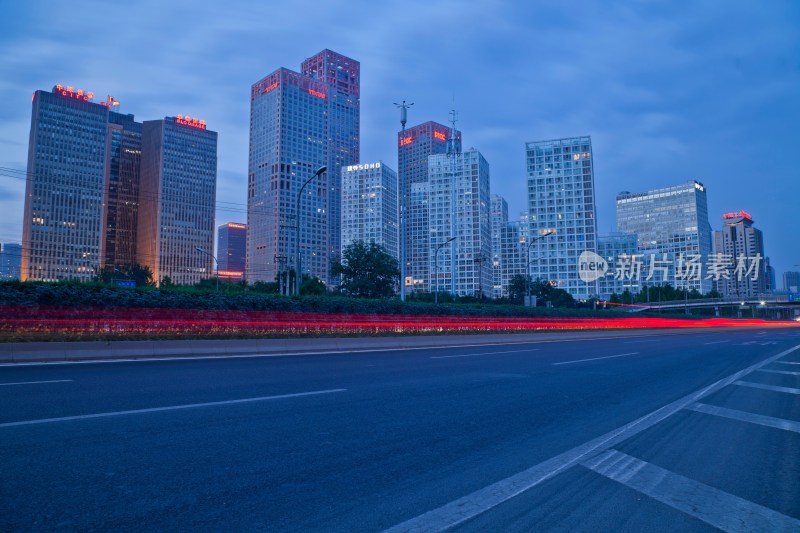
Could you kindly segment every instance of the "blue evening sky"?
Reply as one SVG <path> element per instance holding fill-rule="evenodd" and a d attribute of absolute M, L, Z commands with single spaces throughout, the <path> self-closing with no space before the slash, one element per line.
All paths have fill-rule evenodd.
<path fill-rule="evenodd" d="M 491 191 L 507 198 L 512 220 L 525 208 L 525 142 L 577 135 L 592 135 L 599 233 L 615 229 L 614 199 L 619 190 L 637 191 L 696 179 L 707 185 L 711 227 L 720 229 L 722 212 L 747 210 L 765 234 L 766 251 L 779 275 L 800 262 L 800 239 L 794 226 L 800 201 L 800 85 L 800 3 L 794 0 L 663 2 L 637 1 L 418 1 L 264 2 L 78 1 L 0 1 L 0 167 L 26 169 L 31 92 L 61 83 L 119 99 L 122 112 L 134 113 L 140 121 L 181 114 L 205 118 L 210 128 L 219 132 L 218 223 L 245 220 L 250 85 L 281 66 L 297 70 L 301 61 L 326 47 L 361 61 L 361 161 L 382 160 L 397 169 L 396 134 L 400 120 L 392 102 L 405 99 L 416 103 L 409 113 L 409 125 L 431 120 L 446 123 L 454 100 L 466 147 L 479 148 L 491 165 Z M 0 242 L 21 241 L 24 181 L 0 175 Z"/>

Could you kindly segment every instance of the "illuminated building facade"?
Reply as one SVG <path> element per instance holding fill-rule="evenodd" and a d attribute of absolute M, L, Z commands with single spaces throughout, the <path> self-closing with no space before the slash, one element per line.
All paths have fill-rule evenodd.
<path fill-rule="evenodd" d="M 583 251 L 596 251 L 596 217 L 591 137 L 584 136 L 526 143 L 527 190 L 529 223 L 528 235 L 539 235 L 546 231 L 555 229 L 556 233 L 540 239 L 531 245 L 530 275 L 535 279 L 547 280 L 568 292 L 577 299 L 585 299 L 597 294 L 597 283 L 586 283 L 579 278 L 578 271 L 579 257 Z"/>
<path fill-rule="evenodd" d="M 132 265 L 136 262 L 136 236 L 138 220 L 139 179 L 142 143 L 142 124 L 134 120 L 134 116 L 110 112 L 106 145 L 107 160 L 105 192 L 106 204 L 104 227 L 104 247 L 103 268 L 121 268 Z"/>
<path fill-rule="evenodd" d="M 106 174 L 106 148 L 108 137 L 109 107 L 93 102 L 93 93 L 70 87 L 56 86 L 51 92 L 38 90 L 33 95 L 23 227 L 21 267 L 21 279 L 48 281 L 67 279 L 90 281 L 99 273 L 103 256 L 104 197 Z"/>
<path fill-rule="evenodd" d="M 765 255 L 763 233 L 754 226 L 754 221 L 751 215 L 744 211 L 723 214 L 723 230 L 714 232 L 714 254 L 722 254 L 731 258 L 731 273 L 729 278 L 722 277 L 715 282 L 715 289 L 725 297 L 740 297 L 745 298 L 756 297 L 766 292 L 770 287 L 769 274 L 767 268 L 768 264 Z M 740 273 L 735 272 L 738 266 L 744 267 Z M 759 260 L 752 261 L 757 255 Z M 747 272 L 752 268 L 753 272 Z"/>
<path fill-rule="evenodd" d="M 429 186 L 428 223 L 430 231 L 429 266 L 431 290 L 435 291 L 438 283 L 438 290 L 461 296 L 491 297 L 493 290 L 491 260 L 492 256 L 490 210 L 489 164 L 476 149 L 461 153 L 432 155 L 428 158 L 428 180 Z M 436 253 L 437 247 L 452 237 L 456 237 L 451 243 L 444 246 Z"/>
<path fill-rule="evenodd" d="M 415 292 L 428 292 L 432 290 L 428 283 L 430 276 L 429 267 L 430 229 L 428 225 L 427 195 L 428 185 L 428 156 L 448 153 L 452 129 L 439 123 L 428 121 L 405 130 L 405 136 L 398 131 L 398 159 L 399 177 L 405 180 L 406 213 L 405 228 L 405 246 L 406 274 L 411 280 L 411 284 L 406 283 L 408 289 Z M 455 129 L 455 152 L 461 152 L 461 132 Z"/>
<path fill-rule="evenodd" d="M 339 255 L 341 246 L 341 168 L 358 162 L 360 141 L 360 63 L 327 49 L 301 63 L 301 73 L 281 68 L 252 85 L 248 185 L 247 277 L 249 282 L 275 280 L 283 260 L 294 265 L 297 252 L 301 254 L 303 271 L 330 283 L 330 260 Z M 324 164 L 328 171 L 310 182 L 303 192 L 298 221 L 296 210 L 296 201 L 302 185 Z M 301 227 L 300 250 L 295 250 L 295 227 Z"/>
<path fill-rule="evenodd" d="M 243 280 L 246 276 L 246 243 L 247 227 L 245 224 L 229 222 L 218 227 L 217 240 L 218 277 L 236 280 Z"/>
<path fill-rule="evenodd" d="M 512 278 L 517 275 L 524 275 L 525 266 L 520 222 L 508 222 L 508 204 L 502 196 L 492 194 L 491 213 L 493 292 L 495 298 L 509 297 L 509 284 Z"/>
<path fill-rule="evenodd" d="M 381 246 L 395 259 L 399 258 L 398 239 L 398 197 L 397 174 L 382 162 L 351 165 L 343 168 L 341 177 L 342 191 L 342 200 L 341 241 L 342 249 L 356 241 L 372 242 Z"/>
<path fill-rule="evenodd" d="M 15 243 L 4 243 L 0 252 L 0 280 L 5 281 L 16 280 L 20 280 L 20 270 L 22 251 L 22 245 Z"/>
<path fill-rule="evenodd" d="M 701 255 L 701 260 L 704 264 L 712 250 L 711 228 L 708 219 L 707 195 L 705 186 L 697 181 L 690 181 L 677 185 L 635 193 L 621 191 L 616 198 L 616 212 L 617 228 L 619 232 L 637 234 L 639 252 L 648 256 L 655 253 L 658 258 L 666 257 L 667 261 L 674 263 L 682 254 L 684 258 Z M 712 287 L 705 274 L 696 279 L 674 279 L 675 270 L 673 268 L 670 275 L 674 278 L 666 281 L 655 277 L 644 284 L 657 285 L 669 283 L 674 287 L 691 290 L 695 289 L 703 293 L 710 291 Z"/>
<path fill-rule="evenodd" d="M 217 133 L 206 128 L 205 122 L 179 116 L 143 122 L 140 192 L 137 244 L 137 262 L 150 267 L 158 284 L 167 276 L 176 284 L 194 284 L 213 275 L 213 256 L 217 161 Z"/>

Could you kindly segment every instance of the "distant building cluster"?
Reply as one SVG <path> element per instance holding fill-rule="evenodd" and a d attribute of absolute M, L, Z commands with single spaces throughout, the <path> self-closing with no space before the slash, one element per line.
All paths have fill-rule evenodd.
<path fill-rule="evenodd" d="M 577 136 L 524 143 L 525 176 L 520 176 L 527 209 L 510 221 L 507 200 L 490 192 L 490 164 L 477 149 L 462 150 L 462 132 L 455 128 L 455 111 L 449 126 L 428 120 L 397 132 L 398 173 L 383 161 L 362 160 L 360 152 L 360 62 L 327 49 L 302 62 L 299 71 L 279 68 L 250 87 L 250 129 L 246 223 L 231 222 L 218 226 L 214 249 L 218 135 L 203 120 L 181 115 L 141 122 L 117 110 L 119 102 L 111 97 L 96 103 L 92 93 L 60 85 L 34 92 L 22 244 L 5 243 L 0 252 L 0 279 L 90 281 L 107 270 L 120 271 L 134 263 L 151 267 L 157 283 L 192 284 L 215 275 L 232 281 L 281 282 L 281 291 L 291 293 L 287 273 L 296 266 L 334 288 L 339 282 L 331 273 L 331 265 L 353 241 L 376 242 L 404 266 L 403 290 L 408 293 L 448 292 L 456 296 L 508 298 L 514 278 L 543 280 L 581 300 L 642 291 L 665 283 L 686 291 L 717 291 L 725 296 L 751 297 L 777 289 L 761 232 L 746 211 L 723 214 L 721 230 L 711 231 L 706 186 L 693 180 L 639 192 L 620 192 L 616 198 L 616 232 L 598 236 L 592 137 Z M 800 273 L 786 272 L 783 289 L 798 292 Z"/>

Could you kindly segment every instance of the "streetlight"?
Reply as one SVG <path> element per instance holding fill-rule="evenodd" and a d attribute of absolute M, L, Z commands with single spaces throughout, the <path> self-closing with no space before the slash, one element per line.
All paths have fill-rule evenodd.
<path fill-rule="evenodd" d="M 527 261 L 526 276 L 526 293 L 525 298 L 526 300 L 530 298 L 530 249 L 533 244 L 539 240 L 543 239 L 545 237 L 556 233 L 556 229 L 548 229 L 543 232 L 537 237 L 529 241 L 527 248 L 526 257 Z M 526 305 L 525 300 L 522 305 Z"/>
<path fill-rule="evenodd" d="M 438 253 L 443 247 L 456 239 L 455 235 L 437 246 L 435 254 L 436 289 L 435 294 L 435 304 L 438 304 L 439 280 L 439 275 Z"/>
<path fill-rule="evenodd" d="M 482 268 L 483 262 L 485 262 L 487 258 L 481 254 L 480 256 L 473 259 L 473 262 L 478 264 L 478 268 L 479 270 L 478 274 L 479 296 L 479 300 L 482 301 Z"/>
<path fill-rule="evenodd" d="M 400 194 L 399 211 L 400 253 L 400 294 L 401 302 L 405 302 L 405 234 L 405 202 L 406 198 L 405 181 L 405 153 L 402 149 L 405 138 L 405 129 L 407 121 L 407 110 L 413 103 L 407 103 L 404 99 L 401 104 L 394 103 L 394 105 L 400 109 L 401 115 L 400 119 L 402 131 L 401 136 L 401 140 L 398 149 L 401 159 L 401 165 L 398 173 Z"/>
<path fill-rule="evenodd" d="M 207 254 L 213 258 L 216 265 L 217 270 L 216 283 L 216 289 L 218 292 L 219 288 L 219 278 L 218 263 L 217 259 L 214 255 L 200 247 L 196 247 L 196 250 L 202 253 L 203 253 Z"/>
<path fill-rule="evenodd" d="M 296 258 L 295 256 L 296 278 L 296 294 L 300 296 L 301 280 L 301 268 L 300 245 L 300 229 L 301 225 L 300 208 L 300 204 L 302 193 L 306 186 L 315 178 L 319 176 L 327 170 L 327 166 L 323 165 L 309 178 L 304 182 L 298 193 L 297 197 L 295 214 L 296 218 L 296 223 L 295 227 L 296 231 L 295 248 Z"/>

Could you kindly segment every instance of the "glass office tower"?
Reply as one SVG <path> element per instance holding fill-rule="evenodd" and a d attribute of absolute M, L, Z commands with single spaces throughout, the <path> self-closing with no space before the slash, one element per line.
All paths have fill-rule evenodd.
<path fill-rule="evenodd" d="M 405 232 L 405 244 L 406 276 L 411 279 L 411 283 L 406 289 L 417 292 L 428 292 L 433 289 L 429 286 L 429 263 L 430 229 L 428 223 L 428 157 L 437 154 L 446 154 L 450 148 L 451 129 L 439 123 L 428 121 L 405 130 L 405 137 L 402 131 L 398 133 L 398 178 L 405 181 L 406 209 Z M 455 152 L 461 152 L 461 132 L 455 129 Z"/>
<path fill-rule="evenodd" d="M 712 250 L 712 241 L 711 230 L 708 220 L 707 193 L 704 185 L 696 181 L 689 181 L 677 185 L 634 193 L 625 191 L 618 194 L 616 198 L 616 215 L 618 232 L 637 234 L 639 253 L 649 257 L 653 254 L 673 264 L 682 254 L 685 259 L 689 256 L 701 256 L 701 261 L 705 262 Z M 670 278 L 665 280 L 655 276 L 647 284 L 656 285 L 668 283 L 677 288 L 695 289 L 704 293 L 712 289 L 711 281 L 706 279 L 705 273 L 698 279 L 674 279 L 675 269 L 670 270 Z"/>
<path fill-rule="evenodd" d="M 204 122 L 178 116 L 143 122 L 140 194 L 137 243 L 137 263 L 151 267 L 156 282 L 160 284 L 167 275 L 174 284 L 196 284 L 202 279 L 213 276 L 213 254 L 217 164 L 217 133 L 207 129 Z"/>
<path fill-rule="evenodd" d="M 580 255 L 585 251 L 595 252 L 597 234 L 591 137 L 584 136 L 526 143 L 529 231 L 526 237 L 535 239 L 545 231 L 555 230 L 555 234 L 540 239 L 532 244 L 529 253 L 527 243 L 525 249 L 530 255 L 530 274 L 533 279 L 546 280 L 567 291 L 577 299 L 585 299 L 597 294 L 597 282 L 588 283 L 581 280 L 578 273 Z"/>
<path fill-rule="evenodd" d="M 397 174 L 382 162 L 376 162 L 347 166 L 342 169 L 342 203 L 341 240 L 342 250 L 357 240 L 381 245 L 389 255 L 398 260 L 399 251 Z"/>
<path fill-rule="evenodd" d="M 93 93 L 58 85 L 51 92 L 38 90 L 33 94 L 31 127 L 29 144 L 23 227 L 21 267 L 21 280 L 53 281 L 63 279 L 91 280 L 98 274 L 101 267 L 103 248 L 104 197 L 106 174 L 106 151 L 109 111 L 107 107 L 93 102 Z"/>
<path fill-rule="evenodd" d="M 340 253 L 341 185 L 341 167 L 359 162 L 360 98 L 360 62 L 326 49 L 302 63 L 301 74 L 282 67 L 251 86 L 251 101 L 248 194 L 247 274 L 249 282 L 275 280 L 281 264 L 295 265 L 296 255 L 301 253 L 303 274 L 310 274 L 330 283 L 330 260 Z M 304 183 L 324 164 L 328 170 L 307 185 L 300 200 L 299 220 L 296 206 L 298 195 Z M 296 228 L 301 228 L 299 250 L 295 250 Z"/>

